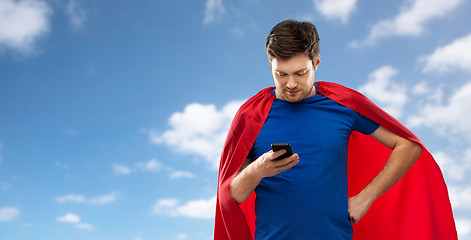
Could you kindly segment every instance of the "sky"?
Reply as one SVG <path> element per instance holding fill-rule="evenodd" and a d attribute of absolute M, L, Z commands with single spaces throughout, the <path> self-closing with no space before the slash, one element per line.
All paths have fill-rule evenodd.
<path fill-rule="evenodd" d="M 0 0 L 0 240 L 75 239 L 157 240 L 212 239 L 219 159 L 228 126 L 241 103 L 262 89 L 274 83 L 264 51 L 266 37 L 273 26 L 286 19 L 310 21 L 316 25 L 320 36 L 321 63 L 316 73 L 316 79 L 334 82 L 359 90 L 415 132 L 433 155 L 441 168 L 448 187 L 459 237 L 463 240 L 471 240 L 471 70 L 471 28 L 469 21 L 471 2 L 463 0 L 410 0 L 388 1 L 360 0 L 314 0 L 292 1 L 242 0 L 234 1 L 216 0 L 194 1 L 172 0 L 151 1 L 29 0 Z"/>

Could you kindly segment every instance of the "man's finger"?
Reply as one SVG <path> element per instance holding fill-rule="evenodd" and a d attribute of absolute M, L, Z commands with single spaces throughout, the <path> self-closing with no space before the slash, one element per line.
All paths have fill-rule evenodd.
<path fill-rule="evenodd" d="M 275 152 L 272 152 L 272 160 L 273 160 L 282 155 L 285 153 L 286 153 L 287 150 L 283 149 L 279 150 Z"/>
<path fill-rule="evenodd" d="M 353 217 L 350 216 L 350 218 L 349 216 L 350 220 L 353 224 L 357 224 L 359 220 L 357 220 Z"/>
<path fill-rule="evenodd" d="M 297 164 L 299 157 L 296 153 L 291 156 L 284 159 L 279 160 L 275 161 L 280 164 L 275 168 L 283 168 L 287 167 L 288 170 L 290 168 Z M 291 165 L 293 166 L 290 166 Z"/>

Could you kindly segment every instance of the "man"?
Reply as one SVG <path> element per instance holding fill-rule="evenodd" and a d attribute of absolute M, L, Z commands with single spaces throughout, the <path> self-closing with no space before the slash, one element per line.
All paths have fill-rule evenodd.
<path fill-rule="evenodd" d="M 398 122 L 361 97 L 352 97 L 358 93 L 331 83 L 314 83 L 315 73 L 320 63 L 319 40 L 316 28 L 311 23 L 286 20 L 275 26 L 266 40 L 266 51 L 276 87 L 262 91 L 242 106 L 235 118 L 227 138 L 220 166 L 216 220 L 215 239 L 278 239 L 353 239 L 352 223 L 358 223 L 377 199 L 396 184 L 409 170 L 423 154 L 421 142 Z M 354 156 L 357 149 L 351 150 L 358 133 L 370 136 L 367 141 L 373 139 L 390 149 L 383 168 L 371 176 L 372 180 L 353 195 L 349 189 L 347 173 L 353 175 L 371 167 L 368 162 L 350 160 L 363 158 Z M 457 239 L 446 189 L 442 187 L 433 195 L 438 195 L 440 209 L 437 215 L 445 219 L 447 224 L 438 230 L 437 239 Z M 274 160 L 286 151 L 270 151 L 270 143 L 289 142 L 296 153 L 284 159 Z M 409 239 L 426 238 L 432 234 L 419 228 L 409 235 L 400 230 L 397 236 Z M 367 239 L 361 235 L 374 239 L 399 239 L 390 235 L 371 235 L 354 232 L 358 239 Z M 434 178 L 439 178 L 444 186 L 440 173 L 434 173 Z M 256 214 L 255 231 L 253 227 L 254 209 Z M 255 192 L 256 200 L 248 200 Z M 346 91 L 347 97 L 337 97 Z M 379 156 L 387 150 L 381 149 Z M 434 214 L 423 213 L 435 218 Z M 371 227 L 371 219 L 366 226 Z M 360 170 L 350 171 L 355 168 Z M 414 199 L 408 201 L 414 203 Z"/>

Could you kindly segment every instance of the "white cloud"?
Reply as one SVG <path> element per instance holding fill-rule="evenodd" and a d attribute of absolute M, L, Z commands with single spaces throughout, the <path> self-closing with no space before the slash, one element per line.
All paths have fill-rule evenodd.
<path fill-rule="evenodd" d="M 469 170 L 471 170 L 471 149 L 469 149 L 465 152 L 465 156 L 462 158 L 454 158 L 442 151 L 433 154 L 434 158 L 437 162 L 447 179 L 463 180 L 463 178 L 467 176 Z"/>
<path fill-rule="evenodd" d="M 451 203 L 454 209 L 471 209 L 471 204 L 470 206 L 471 200 L 471 187 L 469 186 L 450 186 L 448 187 Z"/>
<path fill-rule="evenodd" d="M 139 162 L 135 163 L 134 168 L 132 169 L 124 165 L 114 164 L 112 166 L 114 171 L 116 175 L 128 175 L 132 172 L 143 171 L 157 172 L 163 168 L 165 166 L 161 162 L 154 158 L 146 162 Z"/>
<path fill-rule="evenodd" d="M 189 236 L 186 234 L 177 234 L 176 237 L 176 239 L 181 240 L 188 239 Z"/>
<path fill-rule="evenodd" d="M 59 222 L 74 223 L 79 223 L 80 221 L 80 216 L 76 215 L 72 213 L 67 213 L 66 215 L 58 217 L 56 220 Z"/>
<path fill-rule="evenodd" d="M 71 223 L 75 224 L 75 227 L 79 229 L 87 230 L 91 230 L 95 228 L 90 224 L 81 222 L 81 217 L 75 214 L 71 213 L 67 213 L 66 215 L 58 217 L 56 219 L 58 222 Z"/>
<path fill-rule="evenodd" d="M 81 195 L 76 195 L 70 194 L 65 196 L 57 197 L 55 198 L 56 202 L 60 203 L 73 202 L 77 203 L 81 203 L 85 202 L 85 197 Z"/>
<path fill-rule="evenodd" d="M 114 202 L 116 199 L 116 194 L 114 193 L 109 193 L 111 194 L 104 195 L 94 198 L 89 199 L 88 202 L 89 204 L 98 205 L 102 205 Z"/>
<path fill-rule="evenodd" d="M 428 85 L 430 84 L 426 82 L 428 81 L 421 81 L 412 88 L 412 93 L 419 96 L 418 102 L 416 104 L 417 106 L 424 103 L 426 101 L 430 101 L 430 103 L 438 104 L 442 102 L 444 95 L 443 91 L 444 85 L 434 86 L 433 88 Z"/>
<path fill-rule="evenodd" d="M 471 124 L 469 124 L 471 117 L 471 105 L 469 104 L 471 101 L 471 83 L 468 83 L 457 90 L 450 98 L 447 104 L 435 103 L 430 103 L 424 104 L 416 115 L 411 116 L 408 120 L 408 124 L 410 127 L 425 126 L 429 127 L 441 134 L 445 136 L 450 136 L 450 134 L 454 134 L 456 136 L 462 136 L 471 141 Z"/>
<path fill-rule="evenodd" d="M 38 0 L 21 0 L 17 1 L 11 0 L 0 0 L 0 48 L 6 48 L 15 50 L 24 53 L 32 51 L 37 40 L 49 32 L 50 19 L 49 18 L 52 13 L 52 11 L 46 2 Z"/>
<path fill-rule="evenodd" d="M 203 22 L 205 24 L 209 24 L 216 21 L 217 19 L 223 17 L 221 16 L 225 13 L 225 9 L 222 3 L 222 0 L 207 0 L 206 3 L 205 16 Z"/>
<path fill-rule="evenodd" d="M 296 16 L 292 19 L 296 19 L 298 21 L 303 21 L 314 22 L 315 20 L 312 13 L 307 13 L 305 14 L 300 14 L 294 15 Z"/>
<path fill-rule="evenodd" d="M 373 25 L 368 35 L 364 41 L 355 41 L 351 43 L 351 47 L 360 47 L 366 45 L 372 45 L 380 39 L 396 36 L 416 36 L 422 34 L 427 23 L 434 19 L 442 17 L 448 14 L 460 4 L 463 0 L 415 0 L 406 2 L 409 3 L 401 9 L 400 13 L 393 18 L 382 20 Z"/>
<path fill-rule="evenodd" d="M 20 214 L 18 213 L 20 213 L 18 209 L 13 207 L 3 207 L 5 208 L 0 208 L 0 221 L 10 221 L 12 220 Z"/>
<path fill-rule="evenodd" d="M 428 84 L 427 81 L 421 81 L 413 87 L 412 93 L 418 95 L 426 95 L 432 92 L 432 90 Z"/>
<path fill-rule="evenodd" d="M 381 107 L 387 112 L 397 118 L 399 118 L 402 114 L 403 107 L 407 100 L 406 87 L 400 84 L 392 82 L 390 78 L 394 77 L 398 72 L 393 68 L 389 66 L 384 66 L 374 71 L 374 72 L 369 75 L 369 79 L 367 83 L 359 88 L 359 91 L 367 96 Z"/>
<path fill-rule="evenodd" d="M 142 170 L 155 172 L 160 170 L 161 169 L 163 165 L 162 163 L 158 161 L 154 158 L 146 162 L 140 162 L 136 164 L 136 166 L 137 168 Z"/>
<path fill-rule="evenodd" d="M 81 28 L 86 20 L 87 20 L 87 16 L 85 12 L 79 5 L 79 4 L 77 0 L 70 0 L 67 5 L 66 9 L 66 13 L 69 18 L 69 20 L 72 25 L 73 26 L 77 28 Z"/>
<path fill-rule="evenodd" d="M 356 7 L 356 0 L 314 0 L 314 5 L 317 10 L 324 16 L 328 19 L 332 20 L 336 20 L 336 19 L 340 20 L 344 23 L 348 22 L 350 16 Z"/>
<path fill-rule="evenodd" d="M 423 72 L 439 72 L 439 73 L 451 71 L 456 69 L 460 69 L 464 70 L 471 71 L 471 54 L 466 54 L 471 52 L 471 34 L 466 36 L 455 40 L 451 43 L 447 45 L 438 48 L 431 54 L 427 56 L 421 58 L 420 61 L 425 63 L 423 70 Z"/>
<path fill-rule="evenodd" d="M 464 218 L 456 218 L 455 221 L 456 226 L 458 235 L 458 239 L 463 240 L 465 240 L 465 236 L 466 237 L 471 237 L 471 220 Z M 471 238 L 466 238 L 467 239 L 471 239 Z"/>
<path fill-rule="evenodd" d="M 179 201 L 176 199 L 160 199 L 151 207 L 154 213 L 167 215 L 175 217 L 179 217 L 180 216 L 194 218 L 210 219 L 214 217 L 215 212 L 216 196 L 209 199 L 205 199 L 190 201 L 183 205 L 179 205 Z"/>
<path fill-rule="evenodd" d="M 90 230 L 94 229 L 94 228 L 91 224 L 85 223 L 80 223 L 75 226 L 79 229 Z"/>
<path fill-rule="evenodd" d="M 157 201 L 153 207 L 154 212 L 161 213 L 161 210 L 165 209 L 172 208 L 176 207 L 178 204 L 178 200 L 174 198 L 169 198 L 165 199 L 161 199 L 157 200 Z"/>
<path fill-rule="evenodd" d="M 201 157 L 207 161 L 217 170 L 219 162 L 220 154 L 232 119 L 242 102 L 237 101 L 227 103 L 221 110 L 217 110 L 214 105 L 204 105 L 197 103 L 193 103 L 186 106 L 183 112 L 177 112 L 171 115 L 169 121 L 170 129 L 161 134 L 151 131 L 149 135 L 152 142 L 159 144 L 165 144 L 180 152 L 192 154 Z"/>
<path fill-rule="evenodd" d="M 113 171 L 116 173 L 114 174 L 121 175 L 126 175 L 130 174 L 131 170 L 127 167 L 123 165 L 115 164 L 112 165 Z"/>
<path fill-rule="evenodd" d="M 241 39 L 245 38 L 245 33 L 241 28 L 235 27 L 231 29 L 231 33 L 237 37 Z"/>
<path fill-rule="evenodd" d="M 187 178 L 194 178 L 195 176 L 195 175 L 189 172 L 183 171 L 176 171 L 172 173 L 171 174 L 169 177 L 170 179 Z"/>
<path fill-rule="evenodd" d="M 68 194 L 70 195 L 60 196 L 55 198 L 56 202 L 61 203 L 65 203 L 69 202 L 76 203 L 85 203 L 95 205 L 102 205 L 114 202 L 116 199 L 116 193 L 110 193 L 110 194 L 99 196 L 94 198 L 90 198 L 88 199 L 82 195 Z"/>

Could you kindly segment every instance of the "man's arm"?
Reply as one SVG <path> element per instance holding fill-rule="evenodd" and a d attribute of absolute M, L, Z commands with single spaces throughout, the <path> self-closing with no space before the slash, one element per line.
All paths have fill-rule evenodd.
<path fill-rule="evenodd" d="M 287 151 L 283 149 L 275 152 L 271 151 L 265 153 L 254 161 L 255 162 L 250 163 L 251 159 L 246 159 L 239 171 L 231 183 L 231 195 L 238 204 L 243 203 L 252 193 L 264 177 L 273 176 L 286 170 L 296 165 L 299 161 L 299 157 L 296 153 L 289 157 L 279 160 L 273 160 Z"/>
<path fill-rule="evenodd" d="M 384 145 L 392 149 L 393 149 L 382 171 L 358 194 L 348 199 L 348 209 L 350 218 L 353 223 L 358 223 L 374 201 L 398 182 L 407 172 L 411 168 L 421 155 L 423 150 L 420 144 L 405 139 L 380 126 L 377 130 L 372 133 L 371 136 Z"/>

